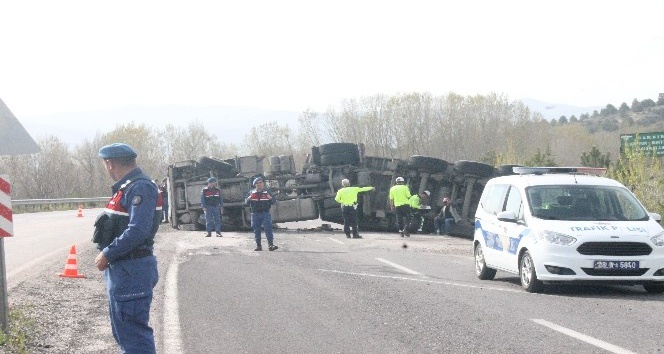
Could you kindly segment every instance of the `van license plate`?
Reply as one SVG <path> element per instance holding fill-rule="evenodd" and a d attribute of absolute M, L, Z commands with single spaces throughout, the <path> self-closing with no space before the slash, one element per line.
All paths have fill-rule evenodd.
<path fill-rule="evenodd" d="M 635 269 L 639 269 L 639 261 L 594 261 L 594 269 L 609 269 L 622 270 Z"/>

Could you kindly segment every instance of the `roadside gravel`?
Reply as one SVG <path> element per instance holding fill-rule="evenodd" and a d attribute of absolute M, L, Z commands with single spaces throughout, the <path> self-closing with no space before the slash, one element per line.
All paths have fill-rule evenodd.
<path fill-rule="evenodd" d="M 10 312 L 18 311 L 24 315 L 29 323 L 28 341 L 26 345 L 28 353 L 46 353 L 53 354 L 68 353 L 85 354 L 90 353 L 103 354 L 120 352 L 112 336 L 108 313 L 108 306 L 102 274 L 94 266 L 94 259 L 99 252 L 91 244 L 77 246 L 77 261 L 79 274 L 84 274 L 87 278 L 63 278 L 57 275 L 63 271 L 68 256 L 64 254 L 62 260 L 42 264 L 40 271 L 34 272 L 12 285 L 8 293 Z M 174 242 L 174 231 L 168 224 L 162 224 L 158 233 L 155 252 L 159 261 L 159 273 L 161 278 L 155 290 L 151 314 L 151 323 L 156 331 L 161 321 L 161 314 L 156 310 L 162 306 L 163 290 L 163 278 L 166 274 L 167 260 L 173 255 L 168 246 Z M 0 353 L 14 353 L 14 351 L 0 347 Z"/>

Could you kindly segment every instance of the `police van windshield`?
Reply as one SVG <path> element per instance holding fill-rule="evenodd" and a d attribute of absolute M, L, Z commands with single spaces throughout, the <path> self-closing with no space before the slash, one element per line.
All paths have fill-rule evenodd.
<path fill-rule="evenodd" d="M 633 195 L 625 188 L 606 186 L 553 185 L 533 186 L 526 189 L 527 196 L 531 213 L 534 217 L 550 220 L 580 220 L 603 221 L 628 221 L 647 220 L 649 216 Z"/>

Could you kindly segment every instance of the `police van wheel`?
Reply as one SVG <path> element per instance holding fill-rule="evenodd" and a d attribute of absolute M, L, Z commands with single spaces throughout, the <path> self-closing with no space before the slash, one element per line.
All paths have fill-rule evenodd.
<path fill-rule="evenodd" d="M 655 294 L 659 294 L 664 293 L 664 284 L 644 284 L 643 286 L 645 290 L 649 293 Z"/>
<path fill-rule="evenodd" d="M 525 251 L 522 255 L 520 259 L 519 266 L 519 273 L 522 287 L 528 292 L 532 293 L 536 293 L 541 291 L 543 287 L 543 283 L 537 279 L 537 275 L 536 273 L 535 266 L 530 255 L 528 251 Z"/>
<path fill-rule="evenodd" d="M 481 280 L 492 280 L 496 274 L 496 270 L 488 267 L 486 265 L 484 258 L 481 244 L 478 242 L 475 246 L 474 252 L 475 260 L 475 265 L 476 265 L 475 269 L 477 277 Z"/>

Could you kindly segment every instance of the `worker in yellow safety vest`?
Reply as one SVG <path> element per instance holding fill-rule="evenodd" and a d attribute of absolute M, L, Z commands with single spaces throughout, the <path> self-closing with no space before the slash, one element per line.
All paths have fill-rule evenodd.
<path fill-rule="evenodd" d="M 352 232 L 353 238 L 363 238 L 358 234 L 357 217 L 357 205 L 358 193 L 375 190 L 375 188 L 371 186 L 367 187 L 351 187 L 349 179 L 344 179 L 340 182 L 342 183 L 342 188 L 338 190 L 335 199 L 341 206 L 344 224 L 344 232 L 347 238 L 351 238 L 351 228 Z"/>
<path fill-rule="evenodd" d="M 396 215 L 397 223 L 401 237 L 411 237 L 407 227 L 407 223 L 409 219 L 411 206 L 410 208 L 409 201 L 411 194 L 409 188 L 405 183 L 404 177 L 397 177 L 395 181 L 397 184 L 390 188 L 389 194 L 389 198 L 391 209 L 396 211 Z"/>
<path fill-rule="evenodd" d="M 427 189 L 421 193 L 412 195 L 409 200 L 409 204 L 411 209 L 411 213 L 406 227 L 409 231 L 411 230 L 418 231 L 422 231 L 424 223 L 424 213 L 431 209 L 430 204 L 430 193 Z"/>

